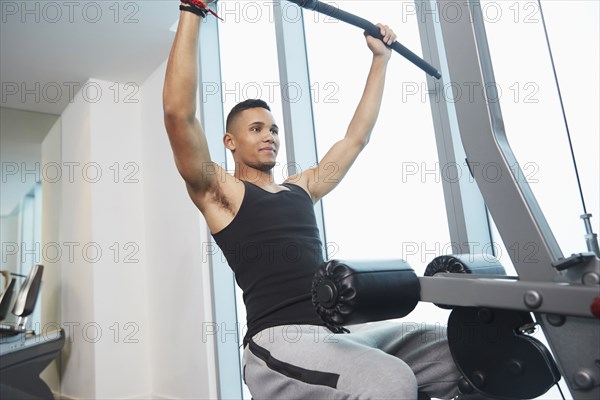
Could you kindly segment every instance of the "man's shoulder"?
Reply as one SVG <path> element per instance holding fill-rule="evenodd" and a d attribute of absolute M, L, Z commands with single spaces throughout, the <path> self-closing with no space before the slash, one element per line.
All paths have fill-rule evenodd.
<path fill-rule="evenodd" d="M 217 164 L 214 164 L 214 170 L 210 172 L 215 173 L 215 178 L 210 186 L 204 190 L 197 190 L 187 185 L 188 192 L 193 202 L 204 216 L 210 228 L 211 232 L 218 232 L 230 223 L 232 219 L 236 216 L 239 210 L 244 196 L 245 190 L 244 183 L 230 174 L 223 168 Z"/>
<path fill-rule="evenodd" d="M 310 196 L 314 203 L 316 202 L 313 195 L 311 194 L 310 187 L 311 178 L 314 178 L 316 168 L 312 168 L 307 170 L 291 176 L 286 179 L 283 183 L 287 183 L 295 185 L 301 188 Z"/>

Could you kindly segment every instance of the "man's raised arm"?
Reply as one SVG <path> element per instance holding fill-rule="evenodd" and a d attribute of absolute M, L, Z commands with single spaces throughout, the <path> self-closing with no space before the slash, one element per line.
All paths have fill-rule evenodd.
<path fill-rule="evenodd" d="M 387 67 L 391 54 L 390 48 L 386 47 L 396 39 L 396 35 L 387 25 L 377 24 L 383 37 L 383 41 L 370 36 L 366 36 L 368 48 L 373 52 L 373 58 L 364 91 L 353 117 L 348 127 L 344 138 L 334 144 L 321 160 L 319 165 L 304 172 L 297 183 L 304 183 L 314 202 L 319 200 L 337 186 L 368 142 L 378 116 L 382 100 Z M 287 179 L 292 181 L 298 177 L 291 177 Z"/>
<path fill-rule="evenodd" d="M 197 58 L 198 52 L 199 34 L 201 27 L 201 17 L 190 12 L 181 11 L 177 33 L 169 56 L 163 92 L 163 101 L 164 121 L 174 155 L 177 168 L 183 178 L 192 192 L 203 193 L 213 187 L 217 180 L 214 168 L 207 168 L 211 162 L 208 146 L 204 131 L 196 117 L 196 96 L 198 84 L 198 63 Z"/>

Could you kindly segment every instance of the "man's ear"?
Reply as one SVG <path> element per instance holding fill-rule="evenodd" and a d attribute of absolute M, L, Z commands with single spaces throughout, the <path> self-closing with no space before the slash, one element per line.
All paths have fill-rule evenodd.
<path fill-rule="evenodd" d="M 223 142 L 226 148 L 233 152 L 234 150 L 235 152 L 235 142 L 234 135 L 228 132 L 227 131 L 223 137 Z"/>

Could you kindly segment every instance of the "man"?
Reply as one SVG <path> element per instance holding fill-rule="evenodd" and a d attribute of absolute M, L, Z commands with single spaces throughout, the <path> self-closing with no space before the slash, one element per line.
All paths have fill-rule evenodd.
<path fill-rule="evenodd" d="M 392 52 L 387 46 L 397 37 L 387 25 L 378 24 L 383 41 L 367 35 L 366 42 L 373 56 L 364 91 L 344 137 L 332 146 L 317 166 L 289 178 L 281 185 L 274 182 L 272 172 L 279 149 L 278 127 L 266 103 L 260 100 L 248 100 L 234 107 L 228 117 L 223 142 L 235 159 L 235 173 L 231 175 L 212 162 L 204 132 L 196 118 L 197 52 L 202 16 L 207 12 L 193 4 L 182 4 L 179 25 L 168 63 L 164 89 L 164 107 L 165 123 L 178 170 L 185 181 L 190 197 L 204 216 L 215 240 L 224 253 L 243 291 L 248 317 L 248 332 L 244 340 L 244 379 L 255 399 L 417 399 L 417 389 L 434 396 L 448 398 L 456 394 L 459 375 L 449 353 L 446 341 L 436 332 L 421 329 L 403 335 L 396 324 L 380 323 L 351 327 L 351 334 L 334 335 L 323 326 L 311 303 L 310 292 L 312 276 L 322 261 L 322 248 L 312 205 L 336 187 L 368 142 L 380 109 L 387 67 Z"/>

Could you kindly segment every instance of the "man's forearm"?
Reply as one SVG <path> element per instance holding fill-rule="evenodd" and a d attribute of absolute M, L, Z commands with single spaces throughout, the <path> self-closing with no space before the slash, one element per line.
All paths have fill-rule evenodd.
<path fill-rule="evenodd" d="M 165 115 L 193 117 L 196 111 L 196 95 L 198 84 L 198 47 L 201 17 L 189 12 L 182 11 L 180 14 L 179 24 L 175 39 L 171 51 L 168 62 L 163 93 L 163 106 Z"/>
<path fill-rule="evenodd" d="M 347 131 L 346 138 L 350 138 L 364 144 L 368 143 L 370 135 L 374 127 L 380 110 L 384 89 L 387 66 L 390 57 L 375 55 L 373 59 L 367 79 L 364 91 Z"/>

